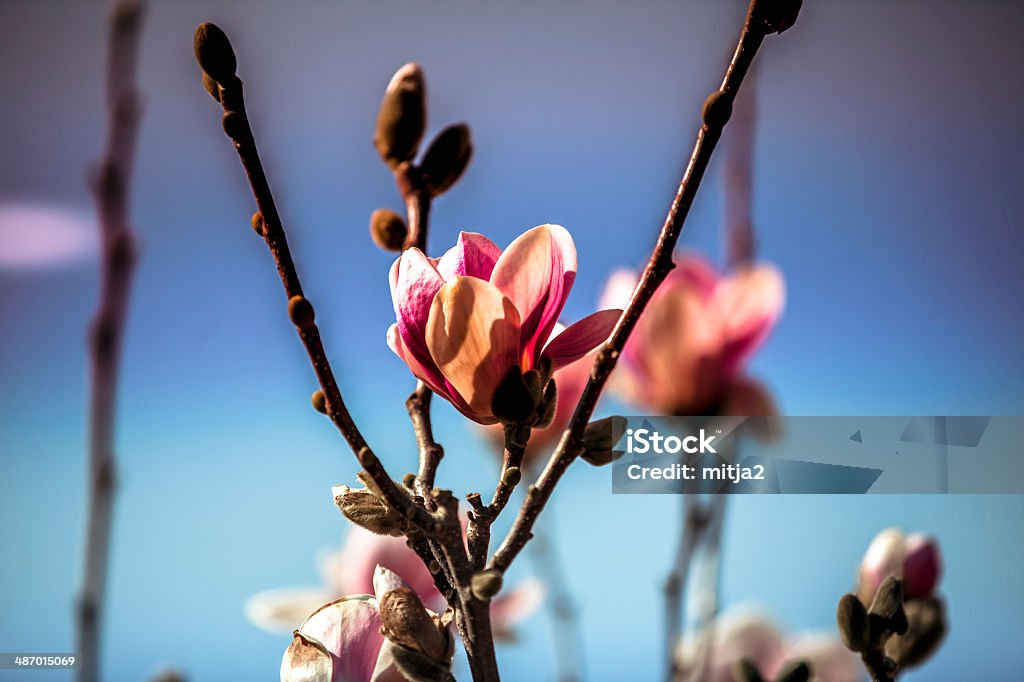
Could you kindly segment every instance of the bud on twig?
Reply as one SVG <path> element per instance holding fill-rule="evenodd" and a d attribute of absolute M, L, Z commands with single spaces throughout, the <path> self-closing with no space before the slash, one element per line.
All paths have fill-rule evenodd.
<path fill-rule="evenodd" d="M 802 0 L 753 0 L 750 6 L 750 18 L 754 21 L 759 22 L 764 29 L 766 33 L 782 33 L 793 25 L 796 21 L 802 5 Z"/>
<path fill-rule="evenodd" d="M 343 515 L 351 522 L 376 534 L 396 537 L 402 535 L 403 517 L 395 511 L 386 506 L 376 494 L 366 489 L 352 489 L 345 485 L 334 486 L 333 492 L 335 503 Z"/>
<path fill-rule="evenodd" d="M 901 635 L 906 631 L 908 623 L 903 607 L 903 588 L 902 581 L 894 576 L 890 576 L 882 582 L 868 611 L 871 618 L 872 637 L 878 632 L 890 631 Z"/>
<path fill-rule="evenodd" d="M 415 156 L 426 125 L 425 90 L 423 72 L 417 64 L 409 63 L 400 68 L 395 74 L 387 87 L 378 115 L 374 143 L 382 159 L 393 168 Z"/>
<path fill-rule="evenodd" d="M 540 429 L 549 427 L 553 422 L 556 413 L 558 397 L 557 394 L 557 386 L 553 377 L 548 382 L 544 390 L 543 399 L 538 411 L 538 417 L 534 427 Z"/>
<path fill-rule="evenodd" d="M 323 391 L 318 389 L 312 393 L 311 398 L 312 405 L 316 411 L 322 414 L 328 414 L 326 400 Z"/>
<path fill-rule="evenodd" d="M 938 648 L 945 636 L 947 629 L 944 604 L 941 600 L 932 598 L 910 601 L 905 605 L 908 625 L 906 634 L 891 637 L 886 644 L 885 653 L 902 667 L 915 667 L 927 660 Z"/>
<path fill-rule="evenodd" d="M 503 579 L 501 572 L 493 569 L 475 573 L 471 579 L 471 589 L 473 593 L 477 598 L 485 601 L 489 600 L 501 590 Z"/>
<path fill-rule="evenodd" d="M 424 184 L 432 196 L 440 195 L 452 186 L 461 177 L 471 158 L 473 152 L 469 127 L 462 122 L 446 128 L 435 138 L 426 151 L 420 165 Z"/>
<path fill-rule="evenodd" d="M 837 608 L 837 622 L 842 641 L 847 648 L 856 652 L 866 651 L 870 645 L 870 638 L 868 614 L 862 602 L 853 594 L 846 594 L 840 601 Z"/>
<path fill-rule="evenodd" d="M 526 424 L 534 418 L 541 396 L 533 392 L 525 380 L 523 372 L 518 365 L 514 365 L 499 384 L 492 400 L 492 414 L 500 421 L 505 424 Z"/>
<path fill-rule="evenodd" d="M 393 641 L 407 648 L 424 654 L 433 660 L 440 662 L 445 660 L 448 648 L 448 640 L 445 634 L 439 629 L 419 598 L 411 589 L 402 587 L 390 590 L 384 594 L 379 603 L 381 621 L 387 637 Z"/>
<path fill-rule="evenodd" d="M 194 35 L 194 49 L 197 60 L 202 70 L 218 83 L 223 83 L 234 77 L 237 67 L 237 63 L 235 55 L 229 40 L 225 33 L 213 23 L 205 22 L 198 27 Z"/>
<path fill-rule="evenodd" d="M 620 416 L 612 416 L 589 423 L 585 429 L 583 441 L 584 451 L 581 457 L 589 463 L 595 466 L 602 466 L 608 464 L 621 455 L 621 451 L 613 451 L 614 445 L 621 439 L 627 424 L 626 419 Z"/>
<path fill-rule="evenodd" d="M 310 302 L 301 295 L 296 295 L 289 300 L 288 309 L 289 317 L 293 324 L 301 330 L 307 330 L 311 328 L 315 321 L 315 312 Z"/>
<path fill-rule="evenodd" d="M 370 220 L 370 231 L 371 237 L 377 246 L 388 251 L 400 252 L 408 235 L 408 229 L 405 222 L 398 213 L 390 209 L 383 208 L 373 211 Z"/>

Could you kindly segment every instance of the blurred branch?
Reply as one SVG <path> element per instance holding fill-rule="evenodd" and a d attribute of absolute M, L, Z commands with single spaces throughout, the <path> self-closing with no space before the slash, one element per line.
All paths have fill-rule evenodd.
<path fill-rule="evenodd" d="M 713 152 L 729 119 L 734 101 L 746 74 L 766 35 L 785 30 L 795 21 L 801 3 L 797 0 L 752 0 L 733 56 L 728 66 L 720 88 L 707 98 L 703 106 L 702 120 L 692 152 L 654 249 L 630 301 L 615 327 L 610 339 L 599 351 L 588 382 L 578 403 L 572 419 L 536 484 L 530 488 L 511 529 L 491 560 L 490 567 L 504 572 L 532 536 L 532 528 L 561 478 L 572 463 L 583 451 L 583 433 L 600 396 L 637 321 L 656 290 L 674 267 L 673 252 Z"/>
<path fill-rule="evenodd" d="M 584 678 L 584 667 L 585 657 L 583 653 L 582 638 L 577 617 L 577 613 L 556 542 L 551 541 L 548 533 L 538 530 L 535 534 L 534 542 L 530 544 L 530 555 L 533 560 L 538 575 L 544 583 L 547 591 L 552 623 L 553 646 L 555 654 L 556 670 L 556 681 L 561 682 L 576 682 Z"/>
<path fill-rule="evenodd" d="M 727 267 L 731 269 L 751 262 L 755 256 L 756 242 L 753 224 L 753 182 L 755 137 L 757 114 L 757 68 L 753 65 L 747 75 L 745 86 L 736 98 L 731 124 L 723 139 L 723 168 L 722 175 L 723 197 L 723 225 Z"/>
<path fill-rule="evenodd" d="M 140 108 L 136 84 L 137 52 L 142 13 L 141 3 L 130 0 L 123 0 L 112 7 L 109 23 L 110 36 L 107 59 L 106 98 L 108 125 L 105 153 L 91 179 L 100 233 L 100 288 L 99 301 L 89 334 L 90 368 L 90 398 L 88 474 L 89 483 L 83 583 L 77 607 L 77 649 L 80 659 L 78 679 L 89 682 L 99 679 L 100 646 L 110 547 L 113 506 L 116 484 L 116 463 L 114 449 L 118 372 L 130 291 L 137 255 L 136 239 L 129 225 L 128 213 L 130 178 L 139 122 Z"/>

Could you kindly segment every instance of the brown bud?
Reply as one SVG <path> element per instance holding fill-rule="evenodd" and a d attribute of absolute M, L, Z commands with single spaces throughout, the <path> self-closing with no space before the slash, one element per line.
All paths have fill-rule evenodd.
<path fill-rule="evenodd" d="M 750 19 L 754 22 L 759 22 L 767 33 L 782 33 L 793 25 L 796 21 L 802 5 L 802 0 L 753 0 L 750 9 Z"/>
<path fill-rule="evenodd" d="M 288 311 L 289 317 L 295 326 L 302 330 L 306 330 L 312 327 L 315 321 L 315 312 L 311 303 L 301 295 L 296 295 L 289 300 L 288 307 Z"/>
<path fill-rule="evenodd" d="M 801 661 L 794 661 L 784 666 L 776 678 L 776 682 L 808 682 L 811 677 L 811 669 L 808 663 Z"/>
<path fill-rule="evenodd" d="M 357 525 L 376 534 L 396 537 L 402 535 L 403 517 L 385 505 L 377 495 L 366 489 L 352 489 L 344 485 L 338 485 L 333 490 L 335 502 L 341 512 L 348 520 Z"/>
<path fill-rule="evenodd" d="M 261 237 L 265 235 L 265 227 L 262 213 L 259 210 L 253 213 L 251 220 L 251 224 L 254 231 Z"/>
<path fill-rule="evenodd" d="M 370 231 L 371 237 L 376 245 L 385 250 L 399 252 L 403 249 L 404 243 L 408 234 L 408 229 L 406 223 L 398 213 L 389 209 L 382 208 L 376 210 L 371 214 L 370 223 Z"/>
<path fill-rule="evenodd" d="M 849 649 L 856 652 L 864 652 L 870 645 L 869 619 L 867 611 L 857 596 L 853 594 L 846 594 L 841 599 L 837 607 L 837 625 L 844 645 Z"/>
<path fill-rule="evenodd" d="M 907 618 L 903 606 L 903 588 L 902 581 L 894 576 L 889 576 L 881 584 L 868 610 L 870 615 L 869 624 L 873 635 L 878 632 L 888 631 L 903 635 L 908 626 Z"/>
<path fill-rule="evenodd" d="M 448 640 L 446 634 L 439 629 L 415 592 L 408 588 L 396 588 L 385 593 L 381 599 L 379 605 L 381 620 L 386 636 L 391 640 L 407 648 L 421 653 L 438 662 L 445 660 L 448 648 Z"/>
<path fill-rule="evenodd" d="M 586 461 L 595 466 L 602 466 L 608 464 L 621 455 L 621 451 L 612 450 L 617 442 L 618 443 L 626 429 L 627 421 L 623 416 L 612 416 L 589 423 L 584 432 L 584 451 L 581 456 Z"/>
<path fill-rule="evenodd" d="M 469 128 L 465 123 L 459 123 L 446 128 L 435 138 L 426 151 L 420 165 L 424 184 L 432 196 L 440 195 L 452 186 L 462 175 L 471 159 L 473 150 Z"/>
<path fill-rule="evenodd" d="M 246 134 L 246 127 L 245 122 L 241 115 L 233 111 L 224 112 L 222 119 L 222 126 L 224 131 L 232 141 L 237 142 L 242 141 Z"/>
<path fill-rule="evenodd" d="M 212 23 L 206 22 L 197 27 L 194 37 L 194 49 L 197 60 L 201 68 L 216 82 L 223 83 L 234 76 L 237 68 L 237 61 L 228 37 L 219 27 Z"/>
<path fill-rule="evenodd" d="M 517 467 L 510 467 L 503 472 L 502 481 L 506 486 L 513 487 L 517 485 L 521 481 L 522 475 L 521 470 Z"/>
<path fill-rule="evenodd" d="M 763 682 L 763 678 L 756 664 L 751 659 L 743 658 L 736 661 L 733 665 L 733 677 L 739 682 Z"/>
<path fill-rule="evenodd" d="M 706 99 L 703 105 L 702 112 L 702 119 L 705 125 L 710 128 L 719 129 L 723 128 L 728 122 L 731 116 L 733 104 L 732 99 L 728 94 L 723 91 L 719 90 L 710 94 Z"/>
<path fill-rule="evenodd" d="M 209 74 L 204 71 L 202 74 L 202 79 L 203 85 L 206 90 L 218 103 L 221 102 L 220 86 Z"/>
<path fill-rule="evenodd" d="M 907 668 L 920 665 L 937 651 L 946 634 L 947 629 L 944 604 L 940 599 L 927 598 L 910 601 L 905 606 L 908 624 L 906 633 L 892 637 L 886 642 L 885 653 L 902 667 Z"/>
<path fill-rule="evenodd" d="M 492 400 L 492 414 L 500 421 L 505 424 L 525 424 L 534 418 L 539 400 L 539 396 L 535 396 L 525 381 L 523 373 L 518 365 L 514 365 L 499 384 Z"/>
<path fill-rule="evenodd" d="M 316 411 L 322 414 L 328 414 L 325 395 L 324 395 L 323 391 L 318 389 L 312 393 L 311 400 L 313 406 Z"/>
<path fill-rule="evenodd" d="M 471 579 L 471 588 L 473 595 L 480 599 L 485 601 L 489 600 L 500 591 L 503 581 L 503 577 L 500 571 L 493 569 L 478 572 L 473 575 Z"/>
<path fill-rule="evenodd" d="M 409 63 L 400 68 L 395 74 L 388 85 L 378 113 L 374 143 L 382 159 L 393 168 L 415 156 L 426 125 L 425 92 L 423 73 L 420 67 L 414 63 Z"/>
<path fill-rule="evenodd" d="M 542 402 L 538 410 L 538 417 L 534 427 L 539 429 L 546 428 L 552 424 L 556 412 L 557 404 L 557 388 L 555 380 L 552 378 L 548 382 L 544 390 Z"/>
<path fill-rule="evenodd" d="M 402 679 L 418 682 L 454 682 L 450 669 L 450 662 L 441 663 L 420 652 L 396 644 L 391 651 L 394 661 Z"/>

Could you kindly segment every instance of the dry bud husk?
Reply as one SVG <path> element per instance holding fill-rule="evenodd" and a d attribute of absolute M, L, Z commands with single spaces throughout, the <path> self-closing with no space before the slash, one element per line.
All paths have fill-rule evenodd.
<path fill-rule="evenodd" d="M 385 505 L 377 495 L 370 490 L 362 489 L 353 489 L 341 484 L 333 489 L 335 502 L 341 512 L 348 520 L 357 525 L 376 534 L 392 536 L 402 536 L 403 517 Z"/>
<path fill-rule="evenodd" d="M 382 159 L 393 168 L 415 156 L 424 132 L 426 124 L 425 86 L 422 70 L 417 64 L 410 63 L 405 65 L 397 71 L 388 85 L 378 113 L 374 143 Z"/>
<path fill-rule="evenodd" d="M 886 644 L 885 651 L 888 656 L 896 661 L 903 667 L 913 667 L 921 664 L 937 651 L 947 631 L 944 603 L 940 599 L 933 598 L 909 601 L 905 606 L 908 625 L 906 633 L 890 638 Z"/>
<path fill-rule="evenodd" d="M 394 642 L 406 648 L 423 654 L 438 663 L 446 660 L 449 647 L 449 639 L 446 632 L 440 629 L 415 592 L 408 588 L 396 588 L 385 593 L 380 601 L 379 608 L 385 635 Z"/>
<path fill-rule="evenodd" d="M 868 610 L 870 615 L 872 633 L 873 637 L 878 630 L 903 634 L 907 628 L 907 619 L 903 606 L 903 590 L 902 581 L 894 576 L 889 576 L 881 584 Z"/>
<path fill-rule="evenodd" d="M 432 196 L 437 196 L 448 190 L 462 175 L 471 159 L 473 150 L 469 128 L 466 124 L 460 123 L 445 128 L 433 141 L 427 149 L 421 162 L 420 168 L 425 186 Z"/>
<path fill-rule="evenodd" d="M 408 234 L 408 229 L 406 223 L 398 213 L 390 209 L 381 208 L 374 211 L 370 219 L 370 231 L 371 237 L 376 245 L 384 250 L 398 252 L 402 250 Z"/>
<path fill-rule="evenodd" d="M 848 649 L 858 652 L 864 652 L 870 645 L 869 619 L 867 611 L 857 596 L 853 594 L 846 594 L 840 601 L 837 608 L 837 622 L 842 641 Z"/>
<path fill-rule="evenodd" d="M 433 660 L 428 656 L 415 650 L 404 647 L 396 643 L 392 643 L 390 649 L 392 657 L 401 674 L 408 680 L 412 682 L 455 682 L 450 670 L 450 663 L 444 663 Z"/>
<path fill-rule="evenodd" d="M 333 669 L 333 660 L 322 644 L 313 639 L 308 638 L 296 631 L 292 643 L 287 649 L 282 661 L 280 673 L 281 682 L 308 682 L 314 680 L 331 680 Z"/>
<path fill-rule="evenodd" d="M 588 423 L 584 433 L 584 451 L 581 457 L 589 463 L 595 466 L 602 466 L 608 464 L 621 455 L 621 451 L 613 451 L 613 447 L 621 438 L 626 429 L 627 421 L 623 416 L 612 416 Z"/>

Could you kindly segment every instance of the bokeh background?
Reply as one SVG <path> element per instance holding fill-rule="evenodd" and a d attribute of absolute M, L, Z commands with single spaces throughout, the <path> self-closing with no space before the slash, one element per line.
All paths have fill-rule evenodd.
<path fill-rule="evenodd" d="M 104 655 L 107 678 L 141 680 L 169 664 L 196 680 L 274 680 L 286 640 L 255 629 L 242 614 L 246 596 L 269 587 L 317 583 L 314 552 L 339 542 L 346 527 L 331 502 L 330 485 L 354 480 L 357 464 L 329 423 L 308 406 L 314 380 L 284 312 L 284 298 L 265 249 L 248 226 L 253 201 L 192 57 L 192 31 L 204 19 L 220 22 L 235 42 L 255 130 L 302 275 L 350 407 L 374 447 L 397 473 L 413 469 L 413 441 L 402 406 L 412 378 L 383 342 L 392 315 L 386 276 L 392 258 L 370 244 L 365 223 L 375 207 L 401 207 L 392 180 L 370 143 L 377 104 L 394 69 L 412 59 L 427 69 L 431 131 L 463 119 L 472 125 L 477 153 L 465 179 L 435 205 L 431 244 L 439 252 L 464 228 L 483 231 L 503 246 L 524 229 L 548 221 L 567 225 L 576 237 L 581 269 L 566 315 L 573 320 L 593 310 L 605 277 L 616 267 L 640 265 L 653 242 L 693 139 L 701 101 L 717 84 L 744 11 L 740 2 L 365 2 L 154 2 L 145 17 L 140 74 L 145 103 L 133 206 L 144 249 L 128 322 L 117 441 L 121 465 Z M 786 415 L 1021 414 L 1024 408 L 1021 150 L 1024 142 L 1024 5 L 1008 1 L 808 2 L 795 29 L 767 43 L 761 55 L 755 214 L 762 256 L 784 270 L 790 290 L 785 318 L 752 367 L 773 388 Z M 3 224 L 0 241 L 0 651 L 71 651 L 71 609 L 79 582 L 85 503 L 86 328 L 98 291 L 94 254 L 38 265 L 18 256 L 19 227 Z M 726 604 L 755 598 L 792 629 L 832 629 L 836 598 L 851 587 L 857 561 L 873 534 L 889 524 L 936 533 L 944 549 L 952 633 L 938 657 L 907 680 L 1017 680 L 1024 665 L 1024 589 L 1020 582 L 1024 501 L 1020 496 L 921 496 L 737 498 L 727 520 L 723 593 Z M 7 0 L 0 4 L 0 203 L 56 206 L 92 221 L 83 170 L 100 152 L 105 126 L 102 91 L 106 7 L 102 2 Z M 678 498 L 610 495 L 609 472 L 580 465 L 568 474 L 546 522 L 558 533 L 581 612 L 589 680 L 656 679 L 660 668 L 660 589 L 678 529 Z M 440 477 L 458 493 L 489 487 L 497 467 L 476 432 L 447 406 L 436 407 L 436 429 L 447 450 Z M 549 622 L 537 615 L 499 655 L 509 680 L 551 679 Z M 719 254 L 720 194 L 714 164 L 683 237 L 688 246 Z M 0 679 L 69 679 L 69 673 L 0 671 Z"/>

